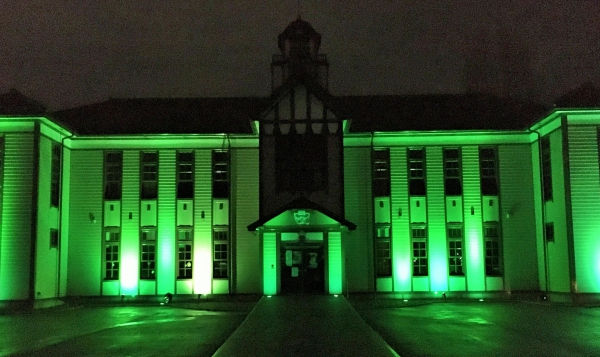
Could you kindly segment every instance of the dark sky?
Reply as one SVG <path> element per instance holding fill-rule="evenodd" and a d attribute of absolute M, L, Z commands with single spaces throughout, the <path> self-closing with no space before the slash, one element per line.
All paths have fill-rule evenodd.
<path fill-rule="evenodd" d="M 298 14 L 297 1 L 251 0 L 153 0 L 0 0 L 0 93 L 15 88 L 55 110 L 106 100 L 110 97 L 263 96 L 270 93 L 270 56 L 278 52 L 276 38 Z M 327 53 L 330 64 L 330 91 L 335 95 L 358 94 L 452 93 L 465 91 L 468 86 L 500 94 L 528 97 L 547 102 L 585 82 L 600 83 L 600 1 L 596 0 L 447 0 L 306 0 L 301 2 L 301 14 L 322 36 L 321 52 Z"/>

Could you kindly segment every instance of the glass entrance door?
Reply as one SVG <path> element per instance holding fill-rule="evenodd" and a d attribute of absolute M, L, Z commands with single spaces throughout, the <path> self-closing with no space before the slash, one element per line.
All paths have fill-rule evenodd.
<path fill-rule="evenodd" d="M 314 246 L 298 246 L 288 245 L 281 248 L 281 293 L 298 293 L 313 294 L 324 293 L 324 264 L 323 249 L 322 245 Z"/>

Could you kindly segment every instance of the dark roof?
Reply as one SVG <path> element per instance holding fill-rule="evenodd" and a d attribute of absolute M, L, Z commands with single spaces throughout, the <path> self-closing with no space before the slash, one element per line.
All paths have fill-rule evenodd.
<path fill-rule="evenodd" d="M 353 223 L 329 211 L 323 207 L 318 204 L 311 201 L 307 198 L 303 196 L 295 199 L 282 207 L 277 211 L 271 215 L 263 217 L 247 226 L 248 231 L 253 231 L 262 226 L 267 222 L 276 217 L 282 213 L 288 210 L 295 209 L 307 209 L 316 210 L 345 226 L 350 230 L 355 230 L 357 226 Z"/>
<path fill-rule="evenodd" d="M 350 132 L 453 130 L 518 130 L 525 129 L 548 113 L 548 108 L 540 105 L 476 94 L 395 95 L 351 96 L 332 96 L 324 89 L 308 80 L 294 78 L 280 87 L 269 97 L 191 98 L 110 99 L 104 102 L 52 113 L 51 117 L 79 134 L 86 135 L 119 134 L 155 134 L 160 133 L 191 134 L 195 133 L 206 134 L 217 133 L 252 134 L 251 120 L 257 120 L 284 92 L 297 83 L 302 83 L 341 119 L 351 119 Z"/>
<path fill-rule="evenodd" d="M 269 98 L 249 97 L 232 97 L 230 98 L 161 98 L 139 99 L 110 99 L 104 102 L 60 111 L 52 113 L 51 117 L 69 127 L 79 134 L 155 134 L 164 133 L 185 134 L 200 133 L 204 134 L 221 133 L 250 134 L 252 130 L 250 120 L 257 119 L 269 103 Z"/>
<path fill-rule="evenodd" d="M 347 110 L 340 106 L 340 102 L 317 82 L 314 78 L 306 74 L 293 74 L 281 85 L 272 92 L 271 97 L 270 107 L 274 105 L 291 90 L 297 86 L 300 85 L 304 86 L 310 94 L 317 98 L 329 110 L 340 119 L 347 119 L 350 114 Z"/>
<path fill-rule="evenodd" d="M 350 132 L 395 131 L 408 131 L 415 130 L 419 131 L 436 130 L 504 130 L 525 129 L 538 120 L 548 112 L 548 108 L 538 104 L 526 103 L 479 94 L 436 94 L 432 95 L 408 95 L 402 96 L 392 95 L 370 96 L 343 96 L 335 98 L 339 106 L 348 111 L 348 116 L 352 118 Z"/>
<path fill-rule="evenodd" d="M 557 99 L 554 103 L 556 107 L 563 108 L 600 108 L 600 89 L 590 82 L 587 82 Z"/>
<path fill-rule="evenodd" d="M 32 99 L 27 97 L 15 89 L 10 89 L 10 91 L 0 95 L 0 114 L 9 115 L 40 115 L 46 113 L 46 108 L 40 103 Z"/>
<path fill-rule="evenodd" d="M 307 41 L 311 38 L 313 38 L 315 42 L 315 46 L 317 51 L 319 50 L 321 39 L 321 35 L 307 22 L 298 17 L 298 19 L 290 23 L 282 33 L 278 37 L 278 46 L 281 52 L 285 52 L 285 40 L 289 39 L 295 42 L 298 41 Z"/>

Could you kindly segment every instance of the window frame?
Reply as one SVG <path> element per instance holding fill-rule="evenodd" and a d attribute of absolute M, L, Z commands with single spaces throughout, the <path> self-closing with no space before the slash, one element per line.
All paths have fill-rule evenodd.
<path fill-rule="evenodd" d="M 193 150 L 185 151 L 177 151 L 176 156 L 176 195 L 177 199 L 194 199 L 194 184 L 195 162 L 195 153 Z M 184 160 L 188 154 L 190 156 L 188 160 Z"/>
<path fill-rule="evenodd" d="M 391 186 L 390 163 L 390 148 L 373 148 L 372 153 L 372 189 L 374 197 L 385 197 L 391 195 Z"/>
<path fill-rule="evenodd" d="M 230 154 L 229 150 L 212 150 L 212 198 L 228 199 L 230 196 Z"/>
<path fill-rule="evenodd" d="M 425 148 L 407 148 L 407 160 L 408 180 L 409 196 L 425 196 L 427 192 L 426 175 L 426 152 Z"/>
<path fill-rule="evenodd" d="M 375 254 L 375 274 L 377 278 L 392 277 L 392 253 L 391 230 L 391 226 L 387 224 L 383 224 L 381 225 L 377 225 L 375 229 L 375 248 L 374 246 Z"/>
<path fill-rule="evenodd" d="M 157 229 L 154 227 L 149 228 L 145 227 L 140 230 L 140 280 L 156 280 L 156 276 L 157 270 L 156 266 L 157 262 L 156 240 L 157 234 Z M 146 252 L 144 248 L 148 248 Z"/>
<path fill-rule="evenodd" d="M 496 223 L 486 223 L 483 228 L 485 256 L 484 260 L 485 266 L 485 275 L 492 277 L 499 277 L 503 276 L 502 254 L 501 235 L 500 224 Z"/>
<path fill-rule="evenodd" d="M 413 277 L 429 276 L 429 268 L 428 249 L 427 245 L 428 241 L 427 226 L 421 225 L 414 225 L 410 227 L 411 245 L 412 273 Z M 416 252 L 420 252 L 419 254 L 415 254 Z"/>
<path fill-rule="evenodd" d="M 60 182 L 61 178 L 62 158 L 62 146 L 58 143 L 52 141 L 51 156 L 51 160 L 50 199 L 50 203 L 51 207 L 59 207 L 60 203 Z"/>
<path fill-rule="evenodd" d="M 157 199 L 158 195 L 159 155 L 158 151 L 142 151 L 140 154 L 140 198 L 143 200 Z"/>
<path fill-rule="evenodd" d="M 229 271 L 229 266 L 230 250 L 231 246 L 229 242 L 229 232 L 228 228 L 221 227 L 213 229 L 213 279 L 229 279 L 230 272 Z M 220 236 L 224 234 L 224 239 Z M 224 246 L 224 250 L 222 249 Z"/>
<path fill-rule="evenodd" d="M 446 196 L 459 196 L 463 195 L 462 168 L 462 153 L 460 147 L 450 147 L 448 148 L 443 148 L 443 159 L 444 181 L 444 192 Z M 456 156 L 449 154 L 456 152 Z"/>
<path fill-rule="evenodd" d="M 121 269 L 120 263 L 121 253 L 120 245 L 121 241 L 121 231 L 120 227 L 105 227 L 103 230 L 102 242 L 103 256 L 102 261 L 103 267 L 102 271 L 103 275 L 102 281 L 119 281 Z M 114 235 L 116 236 L 108 238 L 110 234 Z M 108 264 L 112 264 L 109 268 Z M 108 257 L 110 254 L 110 260 Z M 109 272 L 111 273 L 109 277 Z"/>
<path fill-rule="evenodd" d="M 549 135 L 544 137 L 540 138 L 540 158 L 542 169 L 541 177 L 542 179 L 542 188 L 543 198 L 544 202 L 551 201 L 553 200 L 552 173 L 552 160 L 551 141 Z"/>
<path fill-rule="evenodd" d="M 120 200 L 122 196 L 123 162 L 123 151 L 106 151 L 104 154 L 104 195 L 103 193 L 104 200 Z"/>
<path fill-rule="evenodd" d="M 499 195 L 498 158 L 498 152 L 497 147 L 490 147 L 487 146 L 479 148 L 479 156 L 481 191 L 482 196 L 495 196 Z M 487 155 L 488 152 L 491 152 L 491 155 Z"/>
<path fill-rule="evenodd" d="M 448 271 L 450 276 L 465 276 L 464 257 L 464 226 L 454 224 L 447 227 Z"/>
<path fill-rule="evenodd" d="M 193 234 L 193 227 L 177 227 L 177 248 L 176 252 L 177 272 L 177 280 L 187 280 L 193 278 L 194 255 Z M 187 233 L 183 239 L 182 237 L 182 233 Z"/>

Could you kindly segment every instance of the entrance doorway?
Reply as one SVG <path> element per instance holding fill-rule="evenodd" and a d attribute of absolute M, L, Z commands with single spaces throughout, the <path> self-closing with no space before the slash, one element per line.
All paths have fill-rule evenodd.
<path fill-rule="evenodd" d="M 280 259 L 281 265 L 281 292 L 285 294 L 315 294 L 324 293 L 325 289 L 324 274 L 324 264 L 323 247 L 320 243 L 319 245 L 287 245 L 282 247 Z"/>

